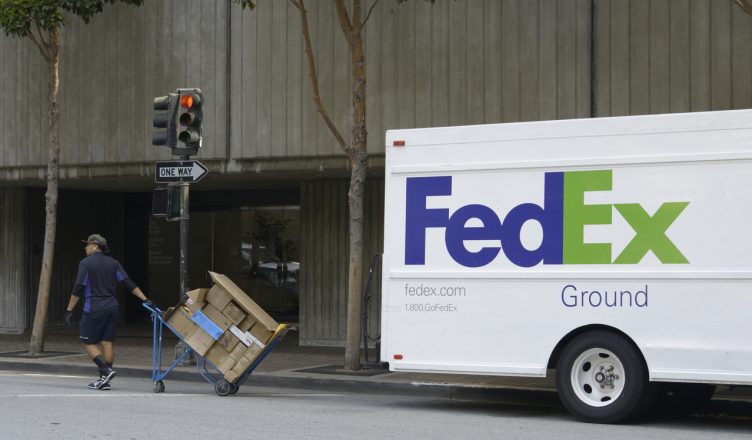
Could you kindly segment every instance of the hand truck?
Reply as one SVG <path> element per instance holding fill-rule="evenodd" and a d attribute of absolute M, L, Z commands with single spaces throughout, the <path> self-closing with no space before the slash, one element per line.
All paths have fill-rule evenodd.
<path fill-rule="evenodd" d="M 155 306 L 142 305 L 150 312 L 153 323 L 153 339 L 152 370 L 153 392 L 160 393 L 165 391 L 164 380 L 168 374 L 181 364 L 186 357 L 192 353 L 196 355 L 196 365 L 198 373 L 209 383 L 214 385 L 215 391 L 219 396 L 225 396 L 237 393 L 239 388 L 265 358 L 280 342 L 290 329 L 286 324 L 280 324 L 266 345 L 244 373 L 232 382 L 228 382 L 214 365 L 209 361 L 196 353 L 186 344 L 182 353 L 163 372 L 162 367 L 162 355 L 163 331 L 166 326 L 171 331 L 184 343 L 183 337 L 176 332 L 164 319 L 164 312 Z M 208 366 L 212 367 L 217 373 L 210 372 Z"/>

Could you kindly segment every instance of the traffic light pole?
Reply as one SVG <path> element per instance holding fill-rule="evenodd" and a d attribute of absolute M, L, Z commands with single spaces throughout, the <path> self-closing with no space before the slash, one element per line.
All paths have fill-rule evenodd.
<path fill-rule="evenodd" d="M 175 92 L 154 99 L 153 107 L 156 112 L 153 119 L 153 127 L 165 130 L 154 131 L 151 145 L 169 147 L 172 151 L 172 155 L 180 157 L 181 162 L 157 162 L 155 169 L 155 179 L 157 183 L 168 183 L 168 190 L 159 192 L 159 194 L 167 193 L 166 206 L 155 215 L 164 216 L 169 221 L 177 219 L 173 216 L 172 206 L 178 199 L 180 204 L 178 217 L 180 228 L 180 253 L 179 258 L 180 284 L 179 288 L 180 303 L 184 303 L 188 298 L 189 282 L 188 272 L 189 252 L 189 194 L 190 182 L 200 179 L 208 171 L 202 164 L 190 161 L 190 156 L 197 154 L 202 142 L 201 134 L 203 96 L 199 88 L 178 88 Z M 188 348 L 181 339 L 176 347 L 176 358 Z M 189 365 L 196 362 L 192 351 L 187 361 Z M 196 163 L 202 171 L 195 174 Z M 154 200 L 160 200 L 156 190 Z M 180 196 L 174 199 L 173 195 Z M 180 189 L 179 194 L 175 190 Z"/>
<path fill-rule="evenodd" d="M 189 281 L 188 277 L 189 245 L 189 191 L 190 185 L 186 181 L 180 184 L 181 205 L 180 209 L 181 213 L 179 222 L 180 228 L 180 300 L 182 304 L 187 298 L 188 287 Z M 190 160 L 189 156 L 181 156 L 181 160 Z"/>

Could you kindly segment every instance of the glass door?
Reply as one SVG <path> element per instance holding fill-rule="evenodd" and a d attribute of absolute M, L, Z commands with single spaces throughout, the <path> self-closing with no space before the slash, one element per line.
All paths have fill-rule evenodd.
<path fill-rule="evenodd" d="M 281 321 L 296 322 L 298 318 L 300 260 L 299 256 L 300 214 L 299 206 L 241 208 L 236 210 L 191 212 L 190 219 L 188 266 L 189 288 L 210 287 L 212 283 L 207 271 L 212 271 L 226 275 L 264 309 Z M 158 303 L 166 306 L 176 304 L 179 297 L 179 229 L 177 224 L 152 219 L 150 223 L 149 292 Z"/>

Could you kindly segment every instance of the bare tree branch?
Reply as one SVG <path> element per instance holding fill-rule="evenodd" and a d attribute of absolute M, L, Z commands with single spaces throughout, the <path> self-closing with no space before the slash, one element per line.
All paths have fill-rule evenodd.
<path fill-rule="evenodd" d="M 359 33 L 362 29 L 362 22 L 361 18 L 362 14 L 361 7 L 361 0 L 353 0 L 353 13 L 352 28 L 354 32 Z M 337 1 L 343 1 L 339 0 Z"/>
<path fill-rule="evenodd" d="M 362 28 L 365 28 L 365 26 L 367 23 L 370 17 L 372 12 L 380 0 L 375 0 L 374 2 L 369 9 L 365 18 L 362 23 Z"/>
<path fill-rule="evenodd" d="M 347 10 L 343 0 L 335 0 L 336 7 L 338 16 L 342 30 L 348 43 L 352 42 L 353 27 L 350 21 Z"/>
<path fill-rule="evenodd" d="M 307 16 L 307 12 L 303 0 L 290 0 L 299 11 L 301 18 L 305 47 L 305 51 L 307 56 L 309 69 L 309 75 L 312 86 L 313 98 L 317 109 L 327 126 L 334 136 L 341 148 L 347 152 L 347 144 L 342 136 L 333 123 L 327 111 L 322 102 L 320 95 L 317 76 L 310 35 L 310 31 Z"/>
<path fill-rule="evenodd" d="M 49 45 L 45 39 L 43 32 L 41 28 L 36 20 L 34 20 L 35 27 L 29 27 L 29 35 L 32 41 L 36 46 L 39 50 L 43 57 L 50 63 L 52 62 L 51 55 L 49 49 Z M 36 28 L 37 34 L 33 33 Z"/>
<path fill-rule="evenodd" d="M 749 0 L 734 0 L 737 5 L 746 13 L 750 15 L 752 15 L 752 4 L 750 4 Z"/>

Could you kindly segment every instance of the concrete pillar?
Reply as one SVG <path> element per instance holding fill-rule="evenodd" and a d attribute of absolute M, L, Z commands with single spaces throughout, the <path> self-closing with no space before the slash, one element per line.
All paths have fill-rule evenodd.
<path fill-rule="evenodd" d="M 0 333 L 21 333 L 29 326 L 27 309 L 30 300 L 26 290 L 26 262 L 28 247 L 24 241 L 26 234 L 26 209 L 27 191 L 22 188 L 0 188 Z"/>

